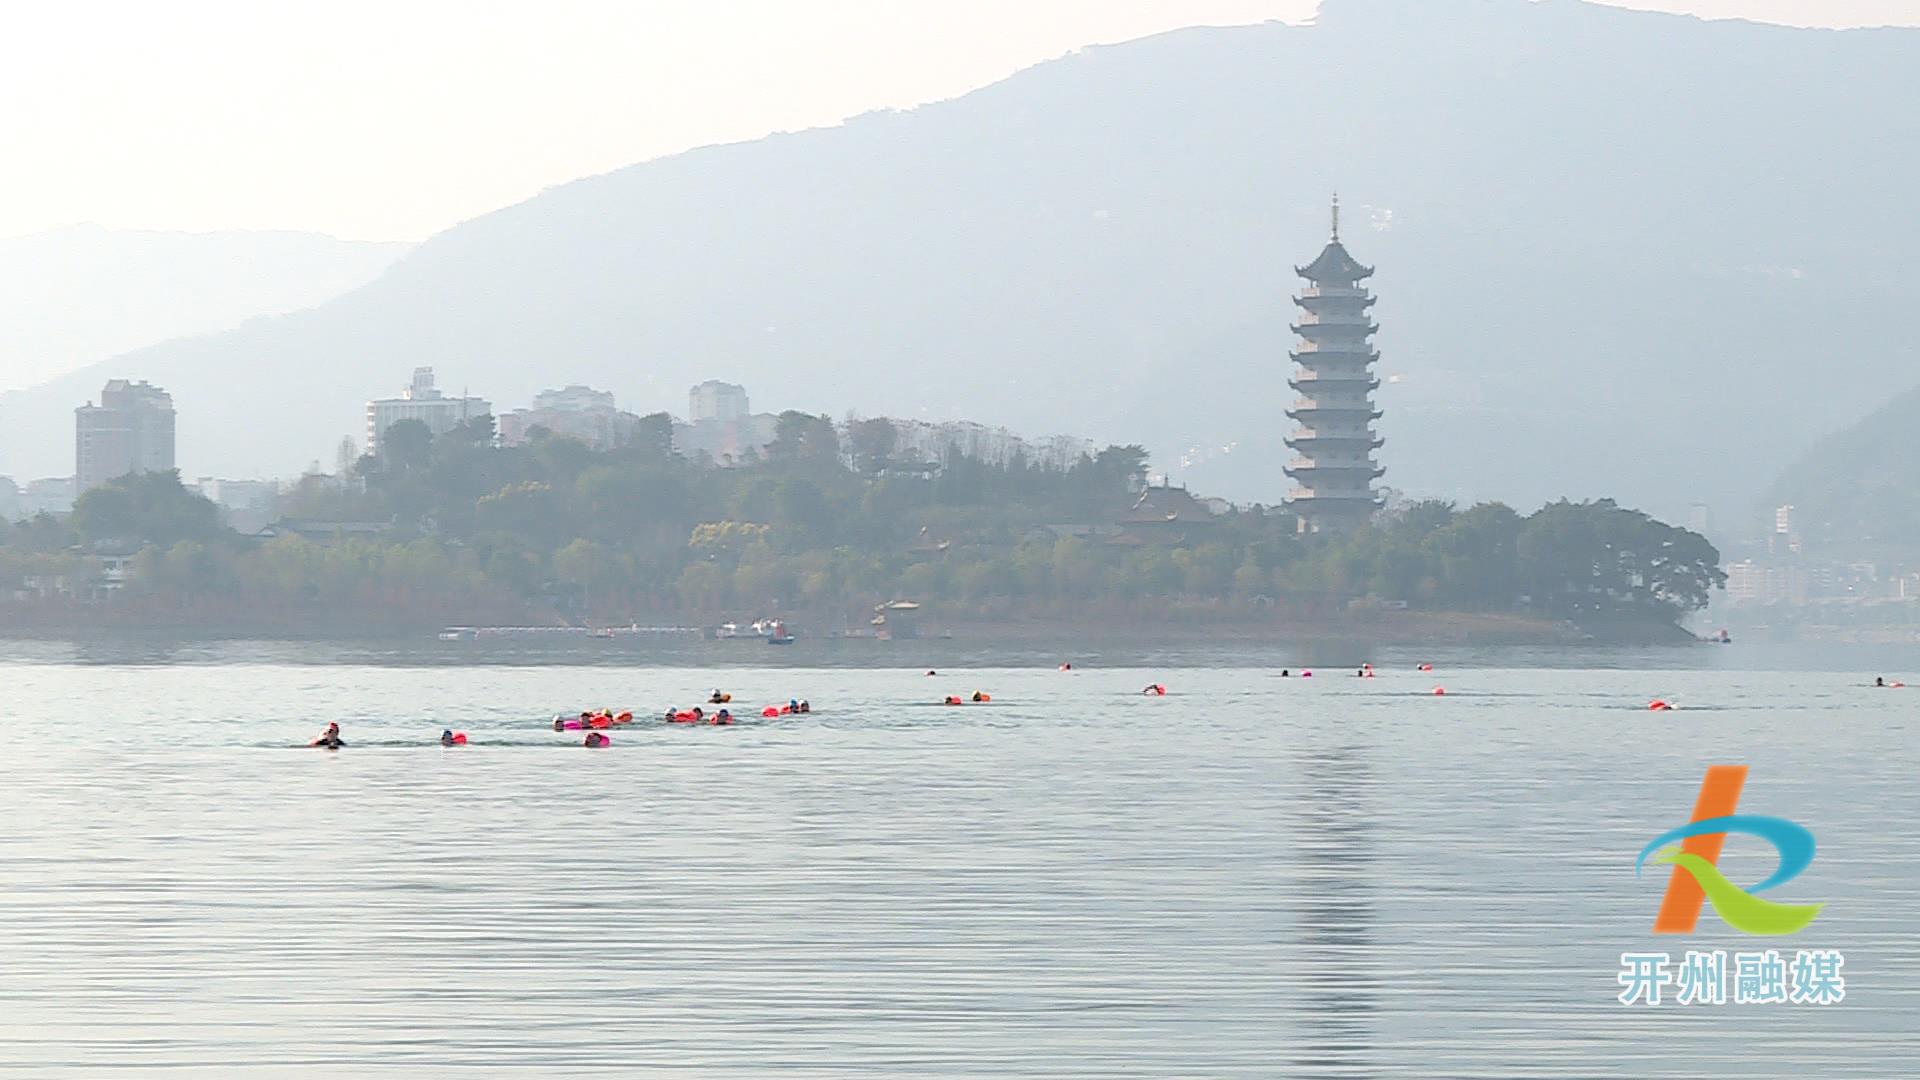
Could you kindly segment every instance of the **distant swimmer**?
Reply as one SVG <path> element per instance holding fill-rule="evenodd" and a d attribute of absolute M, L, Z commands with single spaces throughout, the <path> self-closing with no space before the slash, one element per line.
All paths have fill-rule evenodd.
<path fill-rule="evenodd" d="M 583 745 L 592 748 L 602 748 L 610 746 L 610 737 L 602 732 L 591 731 L 586 734 Z"/>
<path fill-rule="evenodd" d="M 1065 662 L 1058 666 L 1060 671 L 1067 672 L 1074 670 L 1072 662 Z"/>
<path fill-rule="evenodd" d="M 944 704 L 951 706 L 955 706 L 963 704 L 963 699 L 955 695 L 947 695 L 944 700 Z"/>
<path fill-rule="evenodd" d="M 340 734 L 340 728 L 338 722 L 330 722 L 325 732 L 309 744 L 310 746 L 331 749 L 337 749 L 345 745 Z"/>
<path fill-rule="evenodd" d="M 709 704 L 723 704 L 731 702 L 731 694 L 722 692 L 721 690 L 716 688 L 712 693 L 708 701 Z"/>
<path fill-rule="evenodd" d="M 450 729 L 444 729 L 440 741 L 441 745 L 446 747 L 466 745 L 469 740 L 464 732 L 455 732 Z"/>
<path fill-rule="evenodd" d="M 811 709 L 810 702 L 805 699 L 801 699 L 795 712 L 802 713 L 810 713 Z"/>
<path fill-rule="evenodd" d="M 1143 688 L 1141 694 L 1149 696 L 1164 696 L 1167 692 L 1164 684 L 1152 683 Z"/>
<path fill-rule="evenodd" d="M 973 694 L 971 700 L 976 703 L 991 702 L 991 696 L 977 690 Z"/>
<path fill-rule="evenodd" d="M 733 724 L 733 719 L 728 709 L 722 708 L 713 716 L 711 723 L 718 725 Z"/>
<path fill-rule="evenodd" d="M 930 669 L 925 673 L 927 677 L 932 677 L 937 675 L 937 671 Z"/>
<path fill-rule="evenodd" d="M 1280 672 L 1280 677 L 1291 677 L 1289 669 L 1283 669 L 1281 673 Z"/>
<path fill-rule="evenodd" d="M 1883 688 L 1887 685 L 1883 676 L 1875 678 L 1874 687 Z"/>

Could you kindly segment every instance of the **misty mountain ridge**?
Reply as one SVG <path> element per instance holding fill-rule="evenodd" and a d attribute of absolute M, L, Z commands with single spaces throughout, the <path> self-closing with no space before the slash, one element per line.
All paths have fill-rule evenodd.
<path fill-rule="evenodd" d="M 1292 276 L 1326 242 L 1328 193 L 1341 192 L 1348 249 L 1375 268 L 1386 483 L 1407 492 L 1528 504 L 1563 495 L 1607 495 L 1669 515 L 1693 501 L 1744 500 L 1819 435 L 1857 419 L 1873 389 L 1914 382 L 1898 344 L 1920 331 L 1920 227 L 1905 209 L 1920 153 L 1914 118 L 1891 108 L 1920 92 L 1920 32 L 1803 30 L 1625 11 L 1557 0 L 1328 0 L 1315 24 L 1194 29 L 1078 52 L 946 103 L 864 115 L 843 125 L 688 152 L 571 183 L 433 236 L 374 282 L 313 309 L 135 352 L 0 402 L 0 470 L 52 471 L 71 451 L 71 410 L 110 375 L 152 379 L 175 395 L 182 466 L 190 473 L 291 474 L 360 429 L 363 401 L 395 392 L 419 363 L 509 410 L 547 387 L 583 382 L 616 392 L 624 408 L 684 410 L 686 387 L 712 376 L 746 384 L 757 408 L 975 419 L 1037 436 L 1061 431 L 1150 445 L 1157 467 L 1205 491 L 1272 503 L 1284 497 Z"/>
<path fill-rule="evenodd" d="M 279 314 L 315 305 L 369 281 L 413 245 L 346 241 L 314 233 L 257 231 L 177 232 L 114 229 L 83 224 L 0 238 L 0 387 L 34 384 L 107 357 L 179 336 L 214 333 L 258 316 Z"/>

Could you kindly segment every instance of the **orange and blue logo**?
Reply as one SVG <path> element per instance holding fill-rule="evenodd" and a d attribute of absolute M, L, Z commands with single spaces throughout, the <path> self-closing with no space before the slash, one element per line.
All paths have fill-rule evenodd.
<path fill-rule="evenodd" d="M 1755 935 L 1791 935 L 1809 924 L 1825 904 L 1778 904 L 1753 895 L 1794 879 L 1811 863 L 1816 846 L 1812 833 L 1797 823 L 1778 817 L 1735 813 L 1747 773 L 1747 766 L 1720 765 L 1708 767 L 1690 821 L 1655 838 L 1642 849 L 1636 862 L 1636 875 L 1648 860 L 1674 866 L 1654 926 L 1654 933 L 1693 933 L 1703 904 L 1710 902 L 1722 921 L 1736 930 Z M 1735 885 L 1720 872 L 1717 863 L 1728 834 L 1753 835 L 1774 844 L 1780 862 L 1772 876 L 1746 889 Z"/>

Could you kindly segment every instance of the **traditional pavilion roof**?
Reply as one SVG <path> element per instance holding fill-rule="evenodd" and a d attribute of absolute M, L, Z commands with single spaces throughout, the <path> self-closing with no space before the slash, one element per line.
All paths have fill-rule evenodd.
<path fill-rule="evenodd" d="M 1315 282 L 1327 281 L 1349 283 L 1364 279 L 1373 273 L 1373 268 L 1361 264 L 1351 256 L 1336 237 L 1330 241 L 1314 261 L 1303 267 L 1296 267 L 1296 274 Z"/>
<path fill-rule="evenodd" d="M 1120 523 L 1130 525 L 1180 523 L 1211 523 L 1214 516 L 1204 503 L 1195 498 L 1183 487 L 1178 488 L 1163 485 L 1148 487 L 1130 508 L 1119 517 Z"/>

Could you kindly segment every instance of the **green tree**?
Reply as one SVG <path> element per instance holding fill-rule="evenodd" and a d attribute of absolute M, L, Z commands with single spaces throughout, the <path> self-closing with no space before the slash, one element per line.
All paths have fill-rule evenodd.
<path fill-rule="evenodd" d="M 221 525 L 218 508 L 210 501 L 184 487 L 176 470 L 123 475 L 84 492 L 75 503 L 71 523 L 85 541 L 136 541 L 168 546 L 183 540 L 212 541 L 229 532 Z"/>
<path fill-rule="evenodd" d="M 410 418 L 397 421 L 385 429 L 381 436 L 379 453 L 384 465 L 390 472 L 401 473 L 425 467 L 429 461 L 434 437 L 430 428 L 422 421 Z"/>

